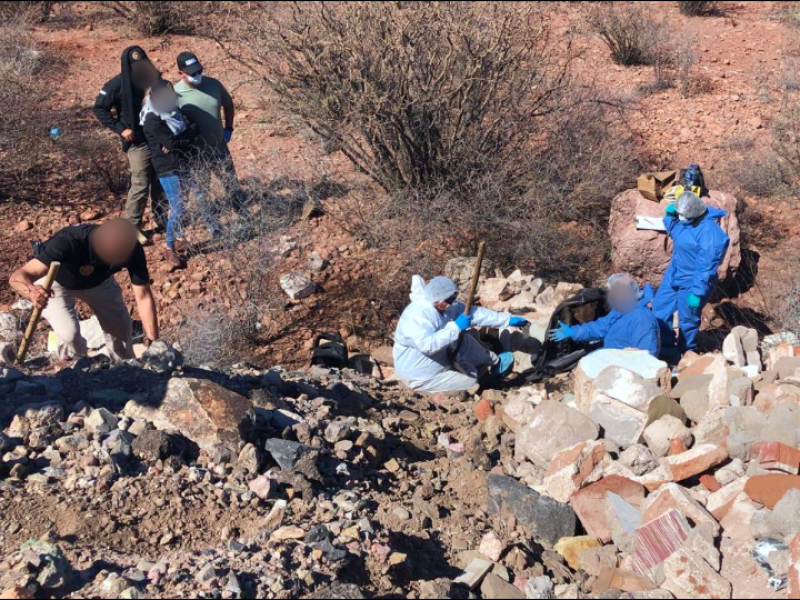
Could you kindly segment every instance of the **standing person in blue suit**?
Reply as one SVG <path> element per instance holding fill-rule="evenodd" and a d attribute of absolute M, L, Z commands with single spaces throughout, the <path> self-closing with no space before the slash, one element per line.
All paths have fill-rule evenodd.
<path fill-rule="evenodd" d="M 702 311 L 713 292 L 718 280 L 718 270 L 728 250 L 730 240 L 719 224 L 720 220 L 727 215 L 726 211 L 708 206 L 693 192 L 685 191 L 674 204 L 668 206 L 664 219 L 666 229 L 674 243 L 673 256 L 653 302 L 653 311 L 660 323 L 664 347 L 675 346 L 675 336 L 672 326 L 674 312 L 679 312 L 680 338 L 677 345 L 681 353 L 696 349 Z"/>

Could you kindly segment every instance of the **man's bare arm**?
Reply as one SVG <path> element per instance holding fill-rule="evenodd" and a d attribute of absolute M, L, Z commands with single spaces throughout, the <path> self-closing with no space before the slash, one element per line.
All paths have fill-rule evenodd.
<path fill-rule="evenodd" d="M 151 342 L 158 340 L 160 336 L 156 304 L 150 285 L 138 286 L 134 285 L 133 288 L 138 311 L 140 317 L 142 321 L 143 327 L 147 340 Z"/>
<path fill-rule="evenodd" d="M 29 300 L 36 306 L 41 309 L 45 308 L 52 294 L 47 292 L 42 286 L 36 285 L 36 282 L 47 275 L 49 269 L 47 265 L 37 259 L 33 259 L 12 274 L 9 280 L 11 287 L 21 296 Z"/>

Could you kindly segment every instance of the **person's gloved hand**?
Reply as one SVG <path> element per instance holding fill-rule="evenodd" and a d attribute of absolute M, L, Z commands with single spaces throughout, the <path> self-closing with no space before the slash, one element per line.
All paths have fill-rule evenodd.
<path fill-rule="evenodd" d="M 462 314 L 458 316 L 455 320 L 456 324 L 461 331 L 465 331 L 471 327 L 473 318 L 471 314 L 467 315 L 462 313 Z"/>
<path fill-rule="evenodd" d="M 232 138 L 233 133 L 233 129 L 225 129 L 224 132 L 224 141 L 226 144 L 230 142 Z"/>
<path fill-rule="evenodd" d="M 677 218 L 678 214 L 678 212 L 677 208 L 674 203 L 672 203 L 667 206 L 665 213 L 665 216 L 671 218 Z"/>
<path fill-rule="evenodd" d="M 559 328 L 551 330 L 548 334 L 548 338 L 552 341 L 561 342 L 572 338 L 573 333 L 573 329 L 568 325 L 560 321 L 559 322 Z"/>
<path fill-rule="evenodd" d="M 520 328 L 524 328 L 529 323 L 525 318 L 516 316 L 512 316 L 510 319 L 509 324 L 510 327 Z"/>
<path fill-rule="evenodd" d="M 702 303 L 702 299 L 698 296 L 692 293 L 687 300 L 687 305 L 691 310 L 693 314 L 698 314 Z"/>

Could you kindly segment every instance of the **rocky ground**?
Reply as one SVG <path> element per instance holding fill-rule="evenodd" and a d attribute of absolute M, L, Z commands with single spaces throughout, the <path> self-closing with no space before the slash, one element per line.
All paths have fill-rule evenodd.
<path fill-rule="evenodd" d="M 59 597 L 355 598 L 366 597 L 450 598 L 786 598 L 800 595 L 800 342 L 789 334 L 760 339 L 756 331 L 738 328 L 726 340 L 721 353 L 687 356 L 675 370 L 640 351 L 599 351 L 583 359 L 575 372 L 533 385 L 518 382 L 474 394 L 419 396 L 396 383 L 387 348 L 353 362 L 354 369 L 265 370 L 240 364 L 224 372 L 184 365 L 179 352 L 161 341 L 129 364 L 113 365 L 101 354 L 62 370 L 6 367 L 0 373 L 0 452 L 0 587 L 8 598 Z M 518 273 L 507 280 L 484 281 L 482 301 L 504 303 L 531 316 L 549 313 L 570 285 L 548 286 Z M 530 367 L 521 351 L 516 364 L 521 371 Z"/>

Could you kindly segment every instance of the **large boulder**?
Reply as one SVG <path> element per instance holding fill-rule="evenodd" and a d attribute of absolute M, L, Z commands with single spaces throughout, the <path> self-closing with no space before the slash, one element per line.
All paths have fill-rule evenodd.
<path fill-rule="evenodd" d="M 641 277 L 654 284 L 659 284 L 672 256 L 672 244 L 664 233 L 637 229 L 636 216 L 659 217 L 663 215 L 668 202 L 657 203 L 646 199 L 636 189 L 623 192 L 613 199 L 609 227 L 609 231 L 612 247 L 612 260 L 616 270 L 628 272 Z M 737 208 L 737 199 L 729 194 L 717 191 L 711 191 L 709 196 L 702 199 L 708 204 L 726 210 L 729 214 L 721 221 L 721 226 L 731 239 L 729 250 L 719 269 L 720 280 L 724 281 L 734 276 L 741 263 L 742 257 L 741 252 L 740 227 L 736 212 Z"/>
<path fill-rule="evenodd" d="M 255 413 L 250 400 L 211 381 L 191 378 L 174 378 L 169 381 L 162 399 L 148 403 L 132 400 L 125 406 L 125 413 L 133 418 L 146 420 L 152 423 L 157 429 L 178 432 L 195 443 L 201 448 L 211 452 L 220 447 L 227 447 L 238 451 L 239 443 L 249 441 L 255 425 Z"/>

